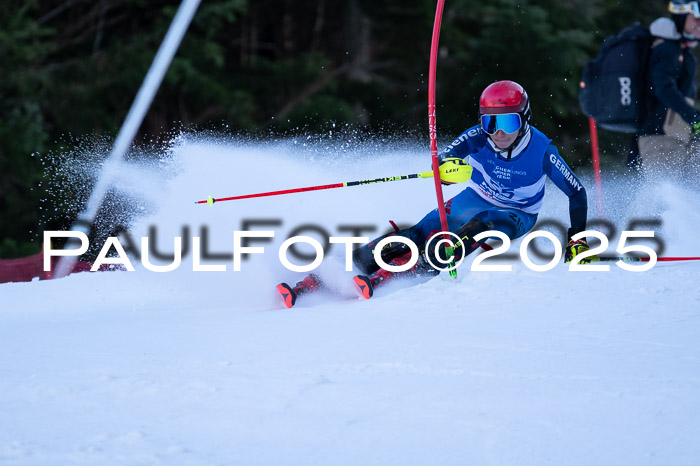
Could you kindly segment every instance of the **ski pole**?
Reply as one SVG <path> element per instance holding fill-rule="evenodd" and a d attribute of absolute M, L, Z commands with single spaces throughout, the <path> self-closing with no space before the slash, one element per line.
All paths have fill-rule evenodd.
<path fill-rule="evenodd" d="M 208 204 L 212 207 L 215 202 L 219 202 L 251 198 L 271 196 L 303 192 L 348 187 L 387 182 L 421 178 L 433 178 L 433 170 L 413 174 L 388 177 L 367 180 L 344 182 L 326 185 L 322 185 L 268 192 L 221 198 L 214 198 L 210 195 L 207 200 L 195 201 L 195 204 Z M 447 163 L 440 166 L 440 175 L 443 180 L 456 183 L 466 181 L 471 177 L 472 167 L 465 164 Z"/>
<path fill-rule="evenodd" d="M 220 198 L 214 198 L 210 195 L 207 200 L 196 201 L 195 204 L 207 204 L 212 205 L 217 202 L 245 199 L 250 198 L 272 196 L 311 191 L 339 188 L 394 181 L 421 178 L 432 178 L 432 170 L 414 174 L 357 181 L 344 182 L 331 184 L 306 187 L 267 192 Z"/>
<path fill-rule="evenodd" d="M 628 262 L 646 262 L 650 261 L 650 257 L 613 257 L 603 256 L 599 257 L 599 261 L 604 262 L 615 262 L 619 261 Z M 700 257 L 657 257 L 657 262 L 670 261 L 687 261 L 700 260 Z"/>
<path fill-rule="evenodd" d="M 650 261 L 650 257 L 625 257 L 599 256 L 599 262 L 616 262 L 620 261 L 627 262 L 646 262 Z M 700 257 L 657 257 L 658 262 L 686 261 L 700 260 Z M 480 247 L 486 251 L 493 251 L 493 247 L 486 243 L 482 243 Z"/>

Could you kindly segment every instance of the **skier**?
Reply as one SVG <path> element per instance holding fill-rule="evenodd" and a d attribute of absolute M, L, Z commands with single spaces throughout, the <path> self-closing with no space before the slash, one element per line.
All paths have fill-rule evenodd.
<path fill-rule="evenodd" d="M 648 75 L 650 108 L 642 124 L 639 139 L 639 150 L 645 174 L 653 177 L 674 179 L 692 178 L 694 160 L 700 139 L 700 113 L 693 107 L 696 91 L 696 70 L 697 62 L 691 50 L 695 47 L 700 36 L 700 9 L 697 1 L 673 0 L 669 4 L 670 18 L 659 18 L 650 25 L 651 34 L 660 38 L 654 43 L 650 58 Z"/>
<path fill-rule="evenodd" d="M 531 111 L 529 99 L 523 87 L 512 81 L 499 81 L 488 86 L 481 95 L 479 106 L 480 124 L 466 130 L 445 149 L 439 160 L 441 167 L 446 164 L 460 165 L 468 164 L 474 169 L 465 190 L 445 203 L 449 230 L 461 238 L 462 247 L 455 248 L 455 260 L 474 251 L 485 239 L 478 242 L 472 238 L 480 232 L 495 230 L 502 232 L 512 239 L 519 238 L 532 229 L 543 201 L 546 175 L 568 196 L 571 227 L 568 231 L 568 237 L 585 230 L 587 215 L 587 196 L 583 185 L 561 157 L 549 138 L 530 125 Z M 438 259 L 433 251 L 425 249 L 426 240 L 442 230 L 438 210 L 434 209 L 412 227 L 382 236 L 353 251 L 353 263 L 362 273 L 353 279 L 364 298 L 372 297 L 374 288 L 398 276 L 417 275 L 437 275 L 439 271 L 430 266 L 428 259 Z M 422 249 L 417 262 L 408 272 L 393 273 L 380 267 L 374 259 L 374 247 L 382 238 L 393 236 L 405 236 Z M 296 296 L 323 286 L 317 276 L 312 274 L 293 287 L 283 283 L 277 287 L 287 307 L 294 306 Z M 388 265 L 405 265 L 412 257 L 407 244 L 396 242 L 387 244 L 381 251 L 381 257 Z M 585 238 L 576 241 L 570 240 L 566 248 L 565 261 L 570 262 L 576 255 L 589 249 Z M 585 263 L 598 259 L 592 256 L 580 262 Z"/>

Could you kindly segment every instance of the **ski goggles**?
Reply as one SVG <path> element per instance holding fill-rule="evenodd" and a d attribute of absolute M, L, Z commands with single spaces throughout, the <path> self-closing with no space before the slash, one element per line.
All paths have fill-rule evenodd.
<path fill-rule="evenodd" d="M 516 113 L 510 113 L 506 114 L 487 114 L 481 116 L 481 124 L 483 131 L 493 136 L 499 129 L 506 133 L 511 134 L 519 131 L 522 125 L 520 115 Z"/>
<path fill-rule="evenodd" d="M 674 14 L 692 14 L 696 18 L 700 18 L 700 9 L 697 0 L 689 3 L 683 4 L 674 4 L 673 2 L 669 2 L 669 11 Z"/>

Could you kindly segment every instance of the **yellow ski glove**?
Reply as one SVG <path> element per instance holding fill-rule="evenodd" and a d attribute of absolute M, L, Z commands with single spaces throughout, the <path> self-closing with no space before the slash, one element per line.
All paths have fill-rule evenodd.
<path fill-rule="evenodd" d="M 464 159 L 456 157 L 447 157 L 440 160 L 439 163 L 440 178 L 443 185 L 448 185 L 465 182 L 471 178 L 473 168 L 465 162 Z"/>

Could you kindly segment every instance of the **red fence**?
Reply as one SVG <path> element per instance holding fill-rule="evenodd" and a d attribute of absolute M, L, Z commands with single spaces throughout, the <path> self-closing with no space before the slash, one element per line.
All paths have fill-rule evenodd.
<path fill-rule="evenodd" d="M 51 273 L 43 271 L 43 264 L 44 260 L 43 253 L 38 253 L 31 256 L 15 259 L 0 259 L 0 283 L 17 282 L 29 282 L 36 279 L 43 280 L 52 278 Z M 82 261 L 76 262 L 71 273 L 90 271 L 94 262 Z M 108 264 L 104 264 L 97 270 L 102 271 L 120 269 L 120 267 L 116 267 Z M 60 257 L 52 257 L 52 261 L 51 270 L 54 270 Z"/>

